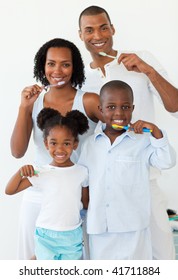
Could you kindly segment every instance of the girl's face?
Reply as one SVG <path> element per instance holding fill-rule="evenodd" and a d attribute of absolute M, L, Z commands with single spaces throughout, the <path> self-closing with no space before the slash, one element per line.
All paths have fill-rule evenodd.
<path fill-rule="evenodd" d="M 106 89 L 106 92 L 102 95 L 101 100 L 100 110 L 106 124 L 106 128 L 105 132 L 109 132 L 117 134 L 121 134 L 122 128 L 120 131 L 112 129 L 112 124 L 116 124 L 120 126 L 124 126 L 129 124 L 131 120 L 132 116 L 132 112 L 134 108 L 132 97 L 126 90 L 120 89 L 113 89 L 115 90 Z"/>
<path fill-rule="evenodd" d="M 45 70 L 45 74 L 49 84 L 56 84 L 61 81 L 64 81 L 66 85 L 66 83 L 70 82 L 72 75 L 73 69 L 72 56 L 71 51 L 69 48 L 61 47 L 52 47 L 48 49 L 46 57 Z"/>
<path fill-rule="evenodd" d="M 63 126 L 55 126 L 55 127 L 51 129 L 47 138 L 45 141 L 45 145 L 49 152 L 53 160 L 51 164 L 58 167 L 63 167 L 72 166 L 73 164 L 70 159 L 70 157 L 73 151 L 77 148 L 78 144 L 78 143 L 73 136 L 71 132 L 67 127 Z"/>

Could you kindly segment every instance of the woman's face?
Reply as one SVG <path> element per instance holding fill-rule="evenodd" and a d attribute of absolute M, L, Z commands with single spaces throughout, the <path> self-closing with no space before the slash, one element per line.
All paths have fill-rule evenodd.
<path fill-rule="evenodd" d="M 48 49 L 46 57 L 45 70 L 45 72 L 46 78 L 51 85 L 56 84 L 61 81 L 64 81 L 65 84 L 69 82 L 70 82 L 72 75 L 73 71 L 72 54 L 70 49 L 69 48 L 61 47 L 52 47 Z"/>

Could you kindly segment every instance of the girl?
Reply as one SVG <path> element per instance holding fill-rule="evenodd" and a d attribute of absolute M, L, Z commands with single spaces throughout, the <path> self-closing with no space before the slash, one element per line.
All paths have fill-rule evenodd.
<path fill-rule="evenodd" d="M 26 165 L 20 168 L 11 179 L 7 185 L 6 189 L 6 193 L 11 195 L 19 192 L 31 186 L 42 191 L 42 203 L 40 213 L 36 221 L 35 242 L 35 253 L 37 259 L 48 260 L 81 259 L 82 255 L 82 234 L 80 212 L 82 207 L 81 198 L 85 209 L 88 205 L 88 195 L 87 180 L 88 176 L 87 169 L 80 165 L 73 163 L 70 158 L 72 153 L 78 147 L 78 134 L 82 134 L 88 130 L 88 120 L 80 111 L 74 110 L 68 113 L 64 117 L 56 110 L 49 108 L 44 108 L 39 114 L 37 118 L 38 127 L 43 131 L 44 142 L 45 146 L 53 160 L 51 163 L 35 169 L 32 165 Z"/>
<path fill-rule="evenodd" d="M 41 109 L 48 107 L 58 110 L 64 117 L 68 111 L 76 109 L 82 112 L 88 118 L 89 124 L 89 131 L 80 137 L 80 142 L 78 147 L 72 155 L 75 162 L 80 152 L 80 145 L 84 138 L 93 133 L 96 123 L 101 116 L 98 110 L 99 100 L 99 95 L 92 93 L 86 93 L 80 90 L 85 79 L 84 74 L 84 65 L 78 48 L 71 42 L 60 38 L 56 38 L 45 43 L 39 50 L 35 56 L 34 63 L 34 76 L 36 80 L 41 82 L 43 87 L 36 84 L 25 88 L 22 92 L 21 97 L 21 102 L 17 119 L 11 139 L 11 151 L 13 156 L 17 158 L 23 157 L 27 150 L 32 131 L 35 147 L 35 164 L 40 165 L 46 164 L 50 162 L 50 158 L 46 150 L 43 140 L 42 133 L 36 123 L 36 118 Z M 39 212 L 41 204 L 41 193 L 38 189 L 30 188 L 24 194 L 22 204 L 20 220 L 19 240 L 18 251 L 18 259 L 29 259 L 34 253 L 34 246 L 33 235 L 36 218 Z"/>

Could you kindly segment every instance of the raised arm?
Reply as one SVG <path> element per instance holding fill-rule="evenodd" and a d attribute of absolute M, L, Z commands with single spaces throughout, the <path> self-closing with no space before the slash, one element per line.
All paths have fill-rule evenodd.
<path fill-rule="evenodd" d="M 136 71 L 134 72 L 144 73 L 149 79 L 159 94 L 166 110 L 170 112 L 177 112 L 178 110 L 178 89 L 176 88 L 171 84 L 156 71 L 152 66 L 148 64 L 135 54 L 133 53 L 123 53 L 119 56 L 118 60 L 118 64 L 122 62 L 129 72 L 130 71 Z"/>
<path fill-rule="evenodd" d="M 23 157 L 28 147 L 33 125 L 32 122 L 32 113 L 33 105 L 41 91 L 42 91 L 42 88 L 37 85 L 33 85 L 33 86 L 26 87 L 22 92 L 21 97 L 21 104 L 20 104 L 17 118 L 12 134 L 10 143 L 11 147 L 11 152 L 14 157 L 18 158 Z"/>

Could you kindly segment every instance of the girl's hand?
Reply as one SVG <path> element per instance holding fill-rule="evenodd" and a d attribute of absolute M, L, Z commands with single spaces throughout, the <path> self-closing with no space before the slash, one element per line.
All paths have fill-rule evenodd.
<path fill-rule="evenodd" d="M 152 123 L 141 120 L 139 120 L 134 123 L 135 124 L 130 124 L 130 126 L 134 131 L 135 133 L 142 134 L 143 132 L 143 128 L 147 128 L 153 131 L 151 133 L 152 135 L 152 136 L 158 139 L 163 137 L 163 135 L 161 131 L 157 126 Z"/>
<path fill-rule="evenodd" d="M 42 92 L 43 88 L 44 87 L 40 87 L 40 86 L 36 84 L 25 88 L 24 89 L 21 94 L 21 106 L 25 107 L 29 107 L 33 105 L 36 100 L 41 92 Z"/>
<path fill-rule="evenodd" d="M 31 165 L 25 165 L 21 167 L 19 171 L 21 177 L 31 177 L 35 175 L 37 176 L 37 174 L 36 174 L 33 166 Z"/>

